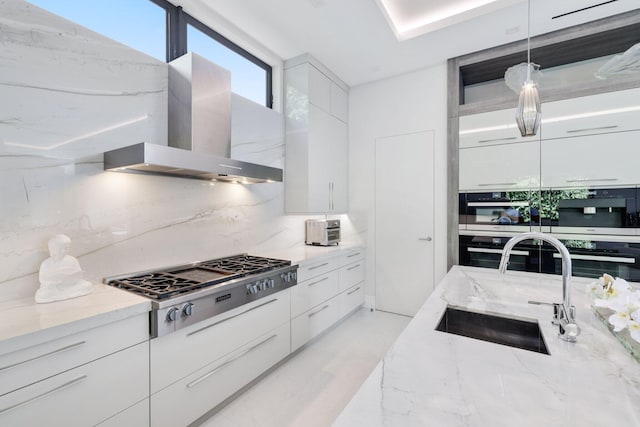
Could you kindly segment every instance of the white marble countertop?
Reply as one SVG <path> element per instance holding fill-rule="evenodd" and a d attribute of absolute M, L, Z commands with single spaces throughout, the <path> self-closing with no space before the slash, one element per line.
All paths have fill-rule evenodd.
<path fill-rule="evenodd" d="M 0 353 L 4 354 L 49 340 L 55 339 L 150 311 L 151 303 L 149 299 L 103 284 L 93 284 L 91 294 L 66 300 L 43 304 L 37 304 L 33 297 L 9 300 L 0 302 Z"/>
<path fill-rule="evenodd" d="M 528 300 L 562 302 L 561 281 L 559 276 L 515 272 L 499 275 L 496 270 L 455 266 L 446 276 L 335 422 L 335 426 L 549 426 L 569 426 L 640 425 L 640 366 L 590 310 L 590 300 L 583 290 L 593 279 L 573 278 L 572 295 L 581 332 L 576 343 L 568 343 L 557 338 L 557 327 L 551 325 L 552 307 L 527 304 Z M 464 307 L 477 311 L 507 314 L 538 320 L 551 355 L 546 355 L 446 333 L 434 330 L 448 304 Z"/>
<path fill-rule="evenodd" d="M 144 297 L 102 284 L 94 284 L 90 295 L 44 304 L 36 304 L 33 297 L 0 299 L 0 354 L 4 354 L 42 342 L 55 339 L 146 312 L 151 311 L 151 301 Z M 314 259 L 337 256 L 344 251 L 357 246 L 349 245 L 342 245 L 326 247 L 300 245 L 289 249 L 275 250 L 251 254 L 275 258 L 288 259 L 295 264 Z"/>

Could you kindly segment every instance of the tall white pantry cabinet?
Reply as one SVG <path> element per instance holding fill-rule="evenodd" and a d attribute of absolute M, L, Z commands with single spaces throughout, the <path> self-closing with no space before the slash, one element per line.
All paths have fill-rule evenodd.
<path fill-rule="evenodd" d="M 348 87 L 315 59 L 307 54 L 287 61 L 284 74 L 285 86 L 286 145 L 285 187 L 286 209 L 287 213 L 346 213 L 348 208 Z"/>

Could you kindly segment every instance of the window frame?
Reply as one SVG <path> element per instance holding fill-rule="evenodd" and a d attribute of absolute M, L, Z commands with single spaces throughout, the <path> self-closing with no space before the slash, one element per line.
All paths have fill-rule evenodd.
<path fill-rule="evenodd" d="M 246 50 L 242 48 L 194 17 L 183 11 L 182 6 L 175 6 L 167 0 L 148 0 L 166 10 L 167 15 L 166 22 L 166 61 L 169 62 L 187 53 L 187 26 L 190 25 L 200 31 L 228 49 L 239 55 L 265 71 L 266 86 L 265 101 L 265 106 L 271 109 L 273 108 L 273 70 L 271 66 Z"/>

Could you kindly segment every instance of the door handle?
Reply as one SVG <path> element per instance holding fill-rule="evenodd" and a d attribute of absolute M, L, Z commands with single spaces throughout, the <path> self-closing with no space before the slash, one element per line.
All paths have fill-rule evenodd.
<path fill-rule="evenodd" d="M 428 242 L 432 241 L 432 237 L 428 236 L 429 237 L 419 237 L 418 240 L 423 241 L 428 241 Z"/>

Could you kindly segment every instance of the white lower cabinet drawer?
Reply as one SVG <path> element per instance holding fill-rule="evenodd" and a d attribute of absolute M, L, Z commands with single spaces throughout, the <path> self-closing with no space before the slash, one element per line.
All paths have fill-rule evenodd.
<path fill-rule="evenodd" d="M 299 316 L 291 320 L 291 350 L 294 351 L 335 323 L 339 318 L 339 308 L 338 297 L 333 298 L 324 302 Z"/>
<path fill-rule="evenodd" d="M 185 378 L 151 396 L 151 426 L 156 427 L 165 427 L 185 426 L 194 421 L 288 355 L 290 351 L 290 325 L 288 321 L 279 327 L 261 336 L 222 358 L 202 368 Z"/>
<path fill-rule="evenodd" d="M 339 270 L 340 274 L 340 286 L 339 288 L 340 292 L 352 287 L 360 282 L 364 281 L 365 275 L 365 267 L 364 260 L 345 266 Z"/>
<path fill-rule="evenodd" d="M 8 353 L 3 354 L 0 348 L 0 395 L 4 394 L 84 364 L 96 359 L 142 342 L 147 342 L 149 338 L 149 317 L 146 313 L 95 328 L 49 341 Z"/>
<path fill-rule="evenodd" d="M 0 423 L 3 427 L 22 426 L 75 426 L 84 427 L 94 425 L 148 397 L 149 388 L 148 354 L 149 344 L 145 342 L 38 382 L 10 393 L 0 396 Z"/>
<path fill-rule="evenodd" d="M 291 316 L 295 317 L 317 305 L 335 296 L 339 291 L 339 270 L 334 270 L 312 278 L 302 282 L 298 282 L 297 285 L 291 288 Z"/>
<path fill-rule="evenodd" d="M 340 266 L 339 259 L 336 255 L 335 257 L 316 260 L 306 261 L 300 264 L 297 273 L 297 278 L 298 282 L 302 282 L 336 269 Z"/>
<path fill-rule="evenodd" d="M 112 417 L 98 424 L 99 427 L 141 427 L 150 425 L 149 412 L 149 398 L 146 399 L 132 406 Z"/>
<path fill-rule="evenodd" d="M 364 282 L 360 282 L 362 283 L 356 285 L 349 289 L 343 292 L 338 296 L 339 302 L 339 310 L 341 318 L 345 316 L 364 303 L 365 295 L 364 286 Z"/>
<path fill-rule="evenodd" d="M 150 368 L 151 372 L 151 394 L 160 390 L 231 352 L 284 323 L 290 320 L 290 299 L 289 288 L 282 291 L 234 309 L 208 320 L 200 322 L 189 327 L 151 340 Z"/>

